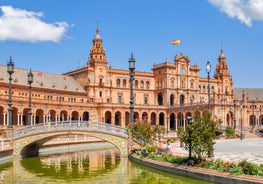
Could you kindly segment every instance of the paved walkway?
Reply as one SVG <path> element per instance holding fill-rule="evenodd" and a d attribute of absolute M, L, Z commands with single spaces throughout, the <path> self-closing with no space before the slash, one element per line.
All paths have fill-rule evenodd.
<path fill-rule="evenodd" d="M 238 162 L 244 160 L 246 160 L 252 163 L 261 164 L 263 164 L 263 138 L 248 138 L 243 140 L 237 139 L 225 139 L 217 140 L 215 145 L 214 156 L 215 159 L 219 158 L 225 161 Z M 180 147 L 180 145 L 179 141 L 176 142 L 171 144 L 172 148 L 172 153 L 175 155 L 188 156 L 188 150 L 184 150 L 186 149 Z"/>

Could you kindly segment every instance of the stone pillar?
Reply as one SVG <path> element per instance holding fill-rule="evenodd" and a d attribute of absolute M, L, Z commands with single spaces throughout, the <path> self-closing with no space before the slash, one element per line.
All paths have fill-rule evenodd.
<path fill-rule="evenodd" d="M 112 113 L 111 120 L 111 124 L 115 124 L 115 115 L 116 114 Z"/>
<path fill-rule="evenodd" d="M 167 132 L 170 132 L 170 118 L 167 118 Z"/>
<path fill-rule="evenodd" d="M 6 125 L 6 120 L 7 116 L 5 112 L 3 115 L 4 115 L 4 125 Z"/>

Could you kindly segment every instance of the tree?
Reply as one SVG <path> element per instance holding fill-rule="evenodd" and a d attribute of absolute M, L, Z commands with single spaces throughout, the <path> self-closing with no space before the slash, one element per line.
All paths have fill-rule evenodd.
<path fill-rule="evenodd" d="M 154 126 L 152 126 L 149 124 L 144 122 L 140 122 L 140 121 L 133 124 L 129 125 L 129 131 L 132 138 L 133 139 L 137 140 L 142 146 L 143 147 L 148 144 L 152 144 L 153 142 L 153 138 L 155 135 L 155 133 L 163 133 L 163 128 L 158 125 Z"/>
<path fill-rule="evenodd" d="M 192 152 L 195 158 L 196 156 L 198 161 L 201 161 L 202 157 L 207 156 L 209 157 L 213 155 L 214 147 L 216 136 L 217 127 L 218 123 L 211 120 L 211 113 L 209 112 L 205 112 L 203 116 L 204 117 L 201 117 L 199 111 L 196 111 L 194 114 L 193 122 L 190 126 L 189 124 L 186 129 L 178 129 L 178 137 L 184 142 L 185 146 L 186 149 L 190 149 L 189 148 L 190 141 L 192 144 Z M 189 137 L 189 131 L 191 131 L 191 137 Z"/>

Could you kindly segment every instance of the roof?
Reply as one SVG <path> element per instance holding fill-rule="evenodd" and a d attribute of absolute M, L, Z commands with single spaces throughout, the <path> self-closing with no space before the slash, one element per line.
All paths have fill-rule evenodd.
<path fill-rule="evenodd" d="M 82 87 L 73 77 L 65 75 L 57 74 L 45 73 L 47 72 L 33 71 L 32 69 L 33 77 L 34 75 L 33 80 L 32 87 L 44 88 L 48 89 L 72 91 L 73 92 L 85 92 L 85 91 Z M 15 68 L 13 73 L 12 76 L 13 81 L 11 82 L 13 83 L 21 85 L 28 85 L 27 80 L 27 76 L 29 72 L 29 70 L 19 68 Z M 9 75 L 7 72 L 7 66 L 1 65 L 0 66 L 0 82 L 3 82 L 8 83 L 9 81 Z"/>
<path fill-rule="evenodd" d="M 248 99 L 249 100 L 258 100 L 256 99 L 262 100 L 263 98 L 263 88 L 234 88 L 233 91 L 234 91 L 234 95 L 235 99 L 242 99 L 242 94 L 246 94 L 245 95 Z"/>

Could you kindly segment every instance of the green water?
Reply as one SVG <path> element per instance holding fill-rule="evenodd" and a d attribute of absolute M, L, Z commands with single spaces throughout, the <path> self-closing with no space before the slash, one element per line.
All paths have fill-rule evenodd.
<path fill-rule="evenodd" d="M 104 150 L 80 151 L 72 153 L 55 154 L 31 158 L 17 159 L 13 160 L 10 162 L 0 165 L 0 184 L 40 184 L 44 183 L 48 184 L 57 183 L 61 184 L 68 183 L 76 183 L 107 184 L 184 184 L 197 184 L 210 183 L 202 181 L 163 172 L 145 167 L 134 163 L 125 158 L 120 158 L 114 149 L 102 149 Z"/>

